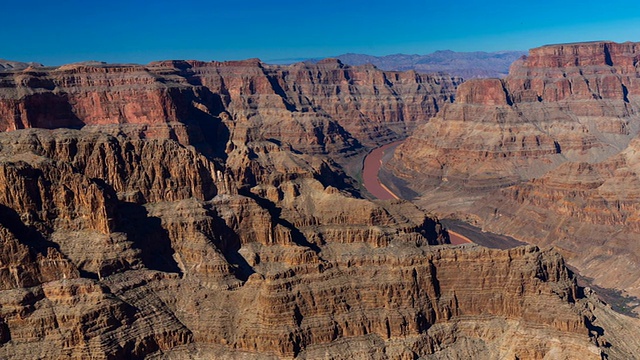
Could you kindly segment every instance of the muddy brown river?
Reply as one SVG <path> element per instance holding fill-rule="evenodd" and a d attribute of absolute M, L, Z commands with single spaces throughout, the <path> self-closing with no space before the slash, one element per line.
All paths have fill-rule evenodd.
<path fill-rule="evenodd" d="M 362 173 L 364 186 L 369 192 L 377 198 L 382 200 L 399 199 L 399 197 L 389 190 L 380 180 L 378 174 L 383 163 L 382 160 L 386 151 L 392 151 L 404 141 L 396 141 L 377 148 L 371 151 L 365 158 Z M 453 231 L 448 230 L 450 238 L 451 244 L 456 245 L 468 243 L 472 242 L 469 238 Z"/>

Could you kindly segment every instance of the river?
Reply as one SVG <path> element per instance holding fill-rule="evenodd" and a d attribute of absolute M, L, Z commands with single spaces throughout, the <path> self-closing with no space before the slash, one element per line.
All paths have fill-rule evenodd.
<path fill-rule="evenodd" d="M 526 244 L 507 236 L 485 232 L 476 227 L 461 221 L 448 219 L 444 219 L 440 221 L 445 225 L 449 234 L 451 244 L 458 245 L 472 242 L 489 248 L 508 249 Z M 366 157 L 363 164 L 363 170 L 362 174 L 364 187 L 373 195 L 377 198 L 382 200 L 399 199 L 400 197 L 395 194 L 386 186 L 380 180 L 378 174 L 383 164 L 383 160 L 387 152 L 396 150 L 394 149 L 404 141 L 397 141 L 377 148 L 371 151 Z"/>
<path fill-rule="evenodd" d="M 401 140 L 384 145 L 373 150 L 367 155 L 364 161 L 362 174 L 364 187 L 373 195 L 377 198 L 383 200 L 398 199 L 400 198 L 380 181 L 378 174 L 383 164 L 383 157 L 387 151 L 394 151 L 396 147 L 400 145 L 405 140 Z M 473 242 L 468 237 L 448 229 L 451 244 L 456 245 Z"/>
<path fill-rule="evenodd" d="M 377 148 L 373 150 L 365 157 L 362 174 L 364 187 L 373 195 L 377 198 L 382 200 L 399 199 L 399 197 L 392 192 L 383 184 L 381 182 L 378 176 L 379 170 L 383 164 L 382 159 L 386 151 L 393 148 L 394 149 L 404 141 L 396 141 Z"/>

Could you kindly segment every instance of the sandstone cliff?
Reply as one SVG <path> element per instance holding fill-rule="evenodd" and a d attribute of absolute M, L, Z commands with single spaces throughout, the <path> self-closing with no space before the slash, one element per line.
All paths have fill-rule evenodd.
<path fill-rule="evenodd" d="M 256 127 L 262 137 L 289 143 L 304 151 L 331 152 L 347 151 L 358 143 L 373 144 L 404 136 L 419 123 L 427 120 L 446 102 L 450 101 L 460 79 L 437 75 L 420 75 L 413 72 L 384 72 L 371 67 L 349 67 L 336 60 L 328 60 L 315 64 L 297 64 L 285 67 L 264 65 L 257 60 L 232 62 L 169 61 L 152 63 L 146 66 L 128 65 L 84 64 L 67 65 L 59 68 L 29 68 L 22 70 L 1 73 L 0 129 L 4 131 L 31 127 L 50 128 L 74 126 L 116 124 L 142 124 L 146 134 L 154 135 L 154 131 L 162 131 L 183 141 L 198 142 L 196 130 L 186 135 L 183 129 L 154 129 L 155 125 L 176 123 L 209 126 L 221 112 L 226 111 L 234 121 Z"/>
<path fill-rule="evenodd" d="M 447 105 L 435 118 L 415 132 L 396 153 L 390 168 L 426 195 L 420 203 L 439 212 L 471 220 L 489 230 L 511 235 L 532 243 L 556 246 L 582 274 L 595 280 L 600 286 L 619 289 L 638 296 L 638 248 L 635 244 L 640 237 L 636 221 L 639 215 L 635 202 L 638 189 L 636 153 L 640 123 L 639 44 L 633 43 L 595 42 L 546 46 L 531 50 L 528 56 L 515 62 L 505 79 L 472 80 L 459 87 L 454 104 Z M 447 201 L 454 194 L 460 201 Z"/>
<path fill-rule="evenodd" d="M 637 329 L 637 322 L 611 314 L 611 309 L 584 294 L 558 253 L 527 247 L 504 251 L 468 246 L 450 247 L 440 222 L 405 201 L 370 201 L 362 199 L 352 181 L 335 160 L 380 135 L 398 139 L 447 99 L 454 82 L 407 73 L 386 73 L 370 68 L 349 68 L 335 61 L 273 68 L 251 60 L 230 63 L 162 62 L 141 66 L 82 64 L 0 74 L 0 123 L 7 132 L 0 134 L 0 287 L 0 358 L 341 358 L 382 359 L 509 358 L 532 359 L 551 357 L 599 359 L 606 355 L 628 357 L 638 346 L 624 342 L 619 328 Z"/>
<path fill-rule="evenodd" d="M 531 50 L 530 56 L 513 64 L 509 76 L 502 80 L 494 79 L 471 80 L 461 85 L 456 96 L 456 103 L 448 105 L 428 124 L 417 130 L 398 153 L 397 157 L 407 155 L 395 165 L 400 173 L 416 169 L 430 178 L 429 183 L 436 184 L 444 180 L 461 183 L 466 187 L 496 187 L 542 175 L 565 161 L 601 161 L 623 149 L 638 132 L 636 117 L 640 85 L 637 81 L 637 53 L 635 44 L 594 43 L 558 46 L 550 46 Z"/>

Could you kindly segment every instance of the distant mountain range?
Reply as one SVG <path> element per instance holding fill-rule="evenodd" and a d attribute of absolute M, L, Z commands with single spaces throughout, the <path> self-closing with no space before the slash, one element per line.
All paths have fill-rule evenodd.
<path fill-rule="evenodd" d="M 444 50 L 425 55 L 418 55 L 398 54 L 383 56 L 349 53 L 334 57 L 346 64 L 353 65 L 373 64 L 380 69 L 400 71 L 414 70 L 421 73 L 445 72 L 451 75 L 460 76 L 464 79 L 494 77 L 502 77 L 507 75 L 509 67 L 514 61 L 528 52 L 522 51 L 478 52 L 459 52 Z M 320 58 L 312 59 L 288 59 L 278 60 L 271 62 L 283 64 L 303 61 L 318 62 Z"/>
<path fill-rule="evenodd" d="M 30 62 L 29 63 L 12 61 L 1 59 L 0 60 L 0 71 L 7 70 L 22 70 L 28 68 L 29 66 L 36 67 L 42 67 L 43 65 L 38 63 Z"/>
<path fill-rule="evenodd" d="M 477 52 L 456 52 L 448 50 L 444 50 L 425 55 L 418 55 L 398 54 L 382 56 L 376 56 L 361 54 L 349 53 L 333 57 L 348 65 L 357 65 L 372 64 L 381 70 L 402 71 L 413 70 L 422 73 L 444 72 L 454 76 L 459 76 L 465 79 L 475 78 L 502 77 L 507 75 L 510 66 L 514 61 L 527 53 L 523 51 Z M 11 61 L 0 59 L 0 71 L 7 70 L 21 70 L 30 66 L 35 67 L 43 66 L 37 63 L 28 63 Z M 318 62 L 324 58 L 293 58 L 265 61 L 272 64 L 289 64 L 299 62 Z"/>

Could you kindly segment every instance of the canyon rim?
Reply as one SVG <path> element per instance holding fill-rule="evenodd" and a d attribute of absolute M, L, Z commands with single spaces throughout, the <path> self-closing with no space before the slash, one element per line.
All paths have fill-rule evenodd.
<path fill-rule="evenodd" d="M 285 66 L 267 65 L 256 59 L 228 62 L 162 61 L 141 65 L 82 63 L 53 67 L 3 62 L 0 77 L 0 355 L 4 358 L 339 359 L 543 359 L 629 359 L 639 352 L 638 320 L 614 311 L 593 290 L 577 285 L 575 272 L 594 279 L 594 284 L 635 294 L 638 262 L 631 238 L 637 232 L 635 153 L 638 131 L 639 45 L 598 42 L 540 47 L 515 63 L 506 79 L 467 80 L 445 74 L 381 71 L 370 65 L 348 66 L 335 59 Z M 368 150 L 407 137 L 386 167 L 419 196 L 415 201 L 372 199 L 359 184 L 357 169 Z M 455 216 L 532 244 L 502 251 L 473 245 L 450 246 L 447 232 L 436 216 Z"/>

